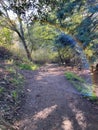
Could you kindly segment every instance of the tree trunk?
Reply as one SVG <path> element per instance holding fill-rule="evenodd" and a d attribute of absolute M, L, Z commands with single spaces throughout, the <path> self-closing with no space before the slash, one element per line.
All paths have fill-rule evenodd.
<path fill-rule="evenodd" d="M 61 63 L 62 64 L 63 64 L 63 60 L 61 54 L 60 55 L 60 50 L 58 48 L 58 53 Z"/>
<path fill-rule="evenodd" d="M 31 54 L 28 48 L 25 40 L 23 27 L 22 22 L 22 21 L 19 14 L 18 13 L 18 18 L 20 26 L 20 34 L 18 31 L 18 34 L 22 42 L 27 55 L 27 57 L 31 62 L 32 60 Z"/>
<path fill-rule="evenodd" d="M 21 39 L 22 42 L 27 55 L 27 57 L 31 62 L 32 60 L 31 54 L 27 46 L 24 38 L 22 36 Z"/>
<path fill-rule="evenodd" d="M 21 40 L 26 53 L 27 57 L 31 62 L 32 60 L 31 54 L 27 46 L 24 36 L 21 36 L 21 35 L 18 30 L 15 30 L 15 31 L 18 35 L 20 39 Z"/>

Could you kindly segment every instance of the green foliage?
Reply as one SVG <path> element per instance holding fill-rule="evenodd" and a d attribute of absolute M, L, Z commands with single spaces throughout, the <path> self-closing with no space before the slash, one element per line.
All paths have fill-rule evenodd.
<path fill-rule="evenodd" d="M 37 50 L 32 52 L 33 61 L 38 64 L 43 64 L 47 63 L 56 62 L 56 60 L 58 56 L 57 52 L 51 50 L 46 48 L 41 48 L 43 49 L 39 49 Z"/>
<path fill-rule="evenodd" d="M 17 100 L 18 96 L 18 92 L 15 90 L 13 91 L 12 92 L 12 96 L 14 100 Z"/>
<path fill-rule="evenodd" d="M 9 66 L 7 66 L 5 67 L 8 72 L 14 74 L 16 74 L 16 71 L 14 67 L 12 66 L 13 67 Z"/>
<path fill-rule="evenodd" d="M 0 73 L 0 112 L 2 113 L 1 117 L 8 122 L 13 123 L 16 119 L 16 118 L 15 114 L 19 112 L 17 108 L 20 108 L 20 106 L 23 100 L 22 99 L 23 93 L 23 89 L 24 79 L 22 75 L 20 75 L 15 65 L 13 64 L 7 64 L 7 62 L 1 61 L 0 70 L 3 70 Z M 9 116 L 6 116 L 7 115 Z"/>
<path fill-rule="evenodd" d="M 78 0 L 69 0 L 71 1 L 66 0 L 58 1 L 59 0 L 51 1 L 53 0 L 45 1 L 41 0 L 37 2 L 33 1 L 24 1 L 20 0 L 20 3 L 18 0 L 16 1 L 13 0 L 8 2 L 7 3 L 7 8 L 4 3 L 5 8 L 2 7 L 2 0 L 1 0 L 0 4 L 1 10 L 0 8 L 0 13 L 2 17 L 5 22 L 7 27 L 15 31 L 23 42 L 25 41 L 26 42 L 22 45 L 26 44 L 27 48 L 26 49 L 24 45 L 25 50 L 28 54 L 27 55 L 29 59 L 31 59 L 30 54 L 31 56 L 32 50 L 36 50 L 40 48 L 48 48 L 53 50 L 54 48 L 53 44 L 55 36 L 57 36 L 59 31 L 64 31 L 69 34 L 73 35 L 75 37 L 80 41 L 82 46 L 85 48 L 85 46 L 89 46 L 89 44 L 94 42 L 95 44 L 94 40 L 97 39 L 98 35 L 97 28 L 97 19 L 96 15 L 93 15 L 98 11 L 98 7 L 95 3 L 95 0 L 92 5 L 91 2 L 89 2 L 85 0 L 80 1 Z M 11 40 L 9 29 L 5 28 L 2 29 L 3 33 L 1 33 L 1 37 L 3 42 L 6 43 L 10 42 Z M 6 15 L 6 10 L 9 11 L 13 12 L 13 14 L 16 14 L 17 19 L 16 21 L 11 18 L 12 17 Z M 31 12 L 34 10 L 29 10 L 33 7 L 34 8 L 36 8 L 37 13 Z M 5 37 L 7 38 L 3 38 L 3 34 Z M 27 15 L 26 11 L 27 12 L 29 13 Z M 5 3 L 7 2 L 6 1 L 3 2 Z M 0 23 L 2 23 L 2 19 L 1 21 Z M 1 14 L 5 13 L 4 14 L 4 15 Z M 49 26 L 52 25 L 54 26 Z M 20 26 L 21 28 L 18 27 Z M 24 34 L 25 31 L 25 36 Z"/>
<path fill-rule="evenodd" d="M 27 31 L 25 34 L 25 35 L 29 43 L 29 46 L 28 47 L 30 48 L 31 52 L 37 50 L 41 48 L 45 48 L 48 49 L 46 48 L 50 49 L 53 48 L 53 42 L 55 37 L 58 33 L 54 27 L 49 25 L 43 24 L 45 25 L 43 25 L 38 22 L 37 22 L 33 25 L 33 29 L 32 26 L 29 26 L 28 30 L 29 28 L 29 36 Z"/>
<path fill-rule="evenodd" d="M 82 82 L 75 81 L 73 80 L 69 80 L 70 82 L 79 92 L 84 93 L 86 93 L 82 90 L 84 90 L 83 87 L 83 86 Z"/>
<path fill-rule="evenodd" d="M 93 31 L 94 32 L 90 31 L 93 30 L 94 26 L 92 26 L 93 21 L 92 18 L 93 17 L 88 17 L 86 18 L 85 18 L 77 28 L 77 34 L 78 32 L 77 36 L 79 40 L 80 41 L 84 44 L 81 45 L 85 48 L 87 47 L 94 38 L 95 36 L 94 37 L 95 32 Z"/>
<path fill-rule="evenodd" d="M 23 76 L 19 75 L 21 74 L 15 74 L 17 75 L 13 77 L 10 81 L 11 81 L 13 85 L 17 86 L 21 85 L 22 86 L 24 81 Z M 15 73 L 16 73 L 16 72 L 15 71 Z"/>
<path fill-rule="evenodd" d="M 29 64 L 23 63 L 19 65 L 19 68 L 23 70 L 34 70 L 38 69 L 38 66 L 34 64 L 29 65 L 31 64 Z"/>
<path fill-rule="evenodd" d="M 66 72 L 65 75 L 67 79 L 73 81 L 77 81 L 83 83 L 85 82 L 84 79 L 83 79 L 75 74 L 75 73 L 70 72 Z"/>
<path fill-rule="evenodd" d="M 12 31 L 6 28 L 7 27 L 2 28 L 4 27 L 0 28 L 0 46 L 3 45 L 3 46 L 7 46 L 8 47 L 12 42 Z"/>
<path fill-rule="evenodd" d="M 98 101 L 98 98 L 94 92 L 91 97 L 89 99 L 92 101 Z"/>
<path fill-rule="evenodd" d="M 70 82 L 78 91 L 82 93 L 87 93 L 83 91 L 87 91 L 85 90 L 87 89 L 83 88 L 83 84 L 85 84 L 85 80 L 82 78 L 78 76 L 74 73 L 70 72 L 65 72 L 65 75 L 66 77 Z"/>
<path fill-rule="evenodd" d="M 66 77 L 70 82 L 83 96 L 88 98 L 93 101 L 96 101 L 97 99 L 95 92 L 94 93 L 95 86 L 87 83 L 86 82 L 84 79 L 78 76 L 74 73 L 70 72 L 66 72 L 65 75 Z"/>
<path fill-rule="evenodd" d="M 98 5 L 94 5 L 96 6 L 92 6 L 89 8 L 89 12 L 92 13 L 97 13 L 98 11 Z"/>

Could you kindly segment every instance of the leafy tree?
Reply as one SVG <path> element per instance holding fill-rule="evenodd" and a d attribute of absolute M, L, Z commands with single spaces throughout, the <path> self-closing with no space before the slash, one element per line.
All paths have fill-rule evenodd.
<path fill-rule="evenodd" d="M 46 13 L 49 12 L 49 8 L 48 5 L 50 5 L 51 1 L 47 2 L 49 1 L 44 1 L 38 0 L 40 1 L 32 0 L 33 1 L 27 0 L 1 0 L 0 3 L 0 13 L 2 20 L 2 22 L 0 24 L 3 26 L 5 26 L 10 29 L 16 32 L 21 40 L 23 44 L 25 50 L 27 54 L 28 59 L 31 60 L 32 60 L 30 50 L 30 48 L 28 48 L 28 44 L 25 38 L 24 29 L 25 31 L 24 24 L 27 29 L 28 31 L 28 36 L 30 35 L 29 32 L 29 27 L 30 23 L 35 22 L 37 16 L 38 19 L 44 19 L 43 16 L 46 16 Z M 15 16 L 14 17 L 14 19 L 11 18 L 11 15 Z M 30 37 L 29 38 L 28 42 L 31 42 Z M 53 8 L 52 5 L 51 8 Z M 52 2 L 53 4 L 53 1 Z"/>
<path fill-rule="evenodd" d="M 76 34 L 79 41 L 81 41 L 80 31 L 79 31 L 82 25 L 85 26 L 82 23 L 86 23 L 85 20 L 86 22 L 88 18 L 84 16 L 87 14 L 88 9 L 88 7 L 91 15 L 96 13 L 97 9 L 97 5 L 96 7 L 95 4 L 92 4 L 92 7 L 90 1 L 82 0 L 83 1 L 77 0 L 60 0 L 62 1 L 54 0 L 48 0 L 50 1 L 44 0 L 37 0 L 39 1 L 34 0 L 30 1 L 31 0 L 1 0 L 0 3 L 0 13 L 3 19 L 1 20 L 5 22 L 0 23 L 4 25 L 6 24 L 6 28 L 7 27 L 16 32 L 20 38 L 26 51 L 27 55 L 27 56 L 31 61 L 32 57 L 31 59 L 30 47 L 28 47 L 28 46 L 31 41 L 29 30 L 29 26 L 31 23 L 31 25 L 35 23 L 35 22 L 39 20 L 42 23 L 48 23 L 53 25 L 57 28 L 59 28 L 62 30 L 75 36 L 76 36 Z M 29 40 L 26 40 L 24 32 L 24 24 L 28 32 Z M 10 13 L 15 15 L 16 19 L 13 20 L 10 15 Z M 76 20 L 76 18 L 78 19 L 79 17 L 79 20 Z M 82 20 L 85 22 L 81 22 Z M 80 26 L 80 22 L 82 24 Z M 77 32 L 77 31 L 78 29 L 78 35 Z M 34 43 L 35 42 L 31 43 L 34 44 Z M 89 35 L 84 35 L 87 36 Z M 91 6 L 91 10 L 90 8 Z M 77 28 L 78 28 L 77 30 L 76 29 Z M 87 6 L 88 5 L 90 6 Z M 77 13 L 78 12 L 80 13 Z"/>
<path fill-rule="evenodd" d="M 35 50 L 39 48 L 44 48 L 45 47 L 50 48 L 48 47 L 52 48 L 53 46 L 54 39 L 58 34 L 57 29 L 56 31 L 55 27 L 53 27 L 50 25 L 45 24 L 43 25 L 38 22 L 37 22 L 32 26 L 34 27 L 30 26 L 29 27 L 29 37 L 30 35 L 31 44 L 29 45 L 32 50 Z M 28 34 L 26 33 L 27 38 L 29 41 L 28 35 L 27 37 Z"/>
<path fill-rule="evenodd" d="M 58 53 L 55 51 L 54 42 L 55 38 L 59 33 L 56 28 L 52 26 L 47 24 L 41 24 L 38 22 L 34 23 L 36 24 L 30 26 L 29 24 L 29 35 L 30 33 L 29 37 L 30 35 L 31 44 L 28 45 L 29 48 L 31 48 L 32 55 L 33 55 L 32 59 L 37 62 L 39 59 L 40 61 L 43 60 L 43 63 L 45 58 L 45 61 L 49 61 L 50 62 L 51 60 L 55 60 L 55 55 Z M 28 34 L 26 31 L 25 36 L 28 41 L 29 39 Z"/>
<path fill-rule="evenodd" d="M 24 47 L 27 54 L 28 59 L 31 60 L 32 60 L 30 52 L 27 46 L 26 40 L 24 34 L 24 28 L 23 26 L 26 22 L 27 23 L 27 25 L 30 20 L 29 14 L 31 7 L 33 8 L 35 6 L 36 0 L 34 0 L 31 2 L 32 1 L 20 0 L 1 0 L 0 3 L 0 13 L 2 18 L 3 16 L 3 21 L 5 21 L 1 23 L 1 25 L 5 26 L 14 31 L 17 33 L 22 42 Z M 12 19 L 10 14 L 12 14 L 14 17 L 15 15 L 14 20 Z M 34 9 L 32 12 L 32 16 L 34 16 Z"/>
<path fill-rule="evenodd" d="M 62 56 L 60 52 L 60 50 L 63 50 L 61 49 L 65 50 L 67 46 L 68 49 L 71 48 L 70 51 L 71 54 L 75 54 L 72 52 L 76 52 L 77 55 L 81 57 L 81 67 L 84 68 L 88 68 L 89 67 L 88 62 L 86 59 L 86 58 L 85 54 L 84 54 L 82 49 L 78 44 L 75 39 L 71 37 L 71 36 L 67 34 L 61 33 L 56 39 L 55 43 L 57 47 L 59 56 L 60 56 L 61 62 L 63 62 L 63 60 Z M 63 56 L 64 58 L 64 55 Z"/>
<path fill-rule="evenodd" d="M 74 47 L 76 43 L 72 38 L 71 36 L 70 36 L 66 34 L 62 33 L 61 34 L 57 36 L 55 41 L 55 45 L 57 48 L 58 54 L 62 64 L 65 63 L 66 65 L 66 60 L 68 63 L 68 58 L 69 60 L 72 56 L 73 54 L 72 52 L 71 54 L 72 50 L 71 48 L 75 48 Z"/>
<path fill-rule="evenodd" d="M 44 22 L 46 21 L 49 22 L 51 24 L 56 25 L 54 26 L 58 27 L 62 29 L 65 28 L 66 31 L 70 26 L 74 26 L 75 22 L 74 24 L 75 20 L 74 21 L 73 23 L 72 19 L 73 19 L 72 17 L 76 15 L 74 14 L 79 14 L 79 16 L 81 11 L 83 12 L 84 9 L 86 5 L 86 1 L 84 0 L 81 1 L 77 0 L 62 0 L 60 1 L 56 0 L 55 2 L 53 1 L 54 2 L 49 1 L 49 4 L 48 2 L 50 8 L 48 9 L 50 9 L 49 12 L 46 11 L 42 18 L 44 17 L 45 18 L 41 20 Z M 42 0 L 40 1 L 45 4 L 46 3 Z"/>
<path fill-rule="evenodd" d="M 84 16 L 84 18 L 81 22 L 79 26 L 76 28 L 77 32 L 76 36 L 81 43 L 82 47 L 83 47 L 88 58 L 90 62 L 94 62 L 97 58 L 98 53 L 97 52 L 98 44 L 97 40 L 98 42 L 98 3 L 96 3 L 96 0 L 95 1 L 95 2 L 88 3 L 88 8 Z"/>

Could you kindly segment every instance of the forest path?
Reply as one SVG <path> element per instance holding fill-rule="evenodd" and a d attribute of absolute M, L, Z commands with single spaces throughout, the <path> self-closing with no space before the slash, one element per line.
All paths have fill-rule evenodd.
<path fill-rule="evenodd" d="M 25 89 L 26 97 L 26 101 L 21 111 L 21 117 L 20 121 L 16 122 L 15 124 L 19 129 L 20 130 L 98 130 L 98 109 L 93 106 L 90 102 L 83 98 L 82 97 L 72 86 L 66 79 L 64 75 L 64 68 L 60 67 L 56 65 L 49 64 L 40 68 L 39 70 L 35 71 L 31 71 L 23 70 L 21 73 L 25 76 L 26 82 Z"/>

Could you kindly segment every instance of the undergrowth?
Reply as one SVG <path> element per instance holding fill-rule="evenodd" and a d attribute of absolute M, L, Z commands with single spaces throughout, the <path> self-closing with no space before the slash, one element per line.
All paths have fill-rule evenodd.
<path fill-rule="evenodd" d="M 91 85 L 87 83 L 86 82 L 84 79 L 78 76 L 74 73 L 70 72 L 65 72 L 66 79 L 70 81 L 70 82 L 83 96 L 88 98 L 93 101 L 96 101 L 97 99 L 96 95 L 93 90 L 94 90 L 95 86 L 93 85 Z"/>
<path fill-rule="evenodd" d="M 12 124 L 17 120 L 20 118 L 19 113 L 20 109 L 24 102 L 24 81 L 25 83 L 24 78 L 20 73 L 20 69 L 30 70 L 34 70 L 38 69 L 38 65 L 36 65 L 33 63 L 32 63 L 26 58 L 19 56 L 18 55 L 11 52 L 7 48 L 1 47 L 0 49 L 0 130 L 2 127 L 6 127 L 6 124 L 10 126 L 10 124 Z M 1 124 L 1 122 L 2 122 L 4 123 Z"/>
<path fill-rule="evenodd" d="M 15 71 L 15 70 L 14 66 L 10 66 L 3 64 L 1 68 L 0 66 L 0 68 L 2 71 L 0 74 L 0 111 L 1 115 L 0 116 L 5 120 L 10 123 L 12 123 L 17 119 L 18 115 L 18 111 L 20 107 L 22 102 L 22 98 L 24 95 L 23 91 L 24 79 L 22 75 Z"/>
<path fill-rule="evenodd" d="M 85 80 L 75 74 L 71 72 L 66 72 L 65 75 L 67 79 L 73 81 L 77 81 L 83 83 L 85 82 Z"/>
<path fill-rule="evenodd" d="M 29 64 L 23 63 L 18 65 L 20 69 L 25 70 L 34 70 L 38 69 L 38 66 L 34 64 Z"/>

